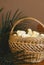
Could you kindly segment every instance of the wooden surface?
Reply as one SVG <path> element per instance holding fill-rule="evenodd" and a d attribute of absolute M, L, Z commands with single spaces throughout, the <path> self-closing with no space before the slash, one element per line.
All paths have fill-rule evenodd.
<path fill-rule="evenodd" d="M 42 62 L 30 64 L 17 64 L 20 65 L 44 65 L 44 61 L 42 61 Z"/>

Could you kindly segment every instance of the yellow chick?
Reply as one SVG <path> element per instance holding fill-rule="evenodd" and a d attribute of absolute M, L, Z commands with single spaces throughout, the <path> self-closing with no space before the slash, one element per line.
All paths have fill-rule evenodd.
<path fill-rule="evenodd" d="M 22 36 L 23 34 L 27 34 L 25 33 L 27 32 L 19 30 L 16 32 L 18 36 Z"/>
<path fill-rule="evenodd" d="M 38 37 L 39 36 L 39 32 L 34 31 L 33 30 L 32 37 Z"/>
<path fill-rule="evenodd" d="M 44 34 L 40 34 L 41 37 L 44 37 Z"/>
<path fill-rule="evenodd" d="M 28 34 L 24 34 L 23 33 L 22 38 L 32 37 Z"/>
<path fill-rule="evenodd" d="M 28 34 L 31 35 L 32 35 L 32 30 L 30 29 L 28 29 Z"/>

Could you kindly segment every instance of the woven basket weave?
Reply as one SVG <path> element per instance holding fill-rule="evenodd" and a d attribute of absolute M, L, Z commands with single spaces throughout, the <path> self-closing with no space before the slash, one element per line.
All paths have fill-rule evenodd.
<path fill-rule="evenodd" d="M 37 29 L 37 31 L 39 31 L 41 33 L 41 32 L 44 32 L 43 30 L 44 30 L 44 25 L 41 22 L 34 18 L 31 17 L 24 18 L 19 20 L 14 25 L 10 33 L 10 37 L 9 37 L 9 47 L 10 47 L 11 51 L 13 53 L 17 51 L 21 51 L 21 50 L 24 50 L 24 55 L 25 55 L 25 58 L 24 61 L 26 61 L 26 62 L 32 62 L 33 64 L 34 62 L 39 62 L 42 61 L 44 59 L 44 37 L 41 38 L 41 37 L 36 37 L 36 38 L 35 37 L 23 38 L 18 36 L 14 36 L 13 34 L 15 33 L 14 29 L 16 29 L 17 28 L 17 30 L 19 30 L 19 28 L 21 29 L 22 28 L 23 30 L 25 30 L 29 28 L 29 24 L 30 24 L 30 27 L 34 29 L 35 28 L 34 26 L 36 26 L 37 23 L 37 26 L 35 30 Z M 25 23 L 25 25 L 24 24 L 22 26 L 19 26 L 19 23 L 20 25 L 22 24 L 22 22 Z M 33 22 L 31 22 L 31 24 L 30 24 L 30 21 L 33 21 Z M 26 24 L 25 22 L 27 22 L 28 21 L 28 23 Z M 36 24 L 34 24 L 34 22 L 36 22 Z M 34 26 L 31 26 L 32 25 L 34 24 Z M 26 25 L 26 27 L 25 26 Z M 38 27 L 38 26 L 40 26 Z M 21 23 L 21 24 L 20 24 Z M 32 23 L 33 23 L 33 24 Z M 24 26 L 24 27 L 23 26 Z M 41 27 L 40 27 L 41 26 Z M 34 28 L 33 28 L 34 27 Z M 43 30 L 42 30 L 43 29 Z"/>

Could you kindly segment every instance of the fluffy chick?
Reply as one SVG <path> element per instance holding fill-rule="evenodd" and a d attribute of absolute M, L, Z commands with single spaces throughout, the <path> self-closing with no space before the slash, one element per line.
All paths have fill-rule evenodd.
<path fill-rule="evenodd" d="M 39 32 L 34 31 L 33 30 L 32 37 L 38 37 L 39 36 Z"/>
<path fill-rule="evenodd" d="M 27 34 L 25 33 L 27 32 L 19 30 L 16 32 L 18 36 L 22 36 L 23 34 Z"/>
<path fill-rule="evenodd" d="M 44 37 L 44 34 L 39 35 L 42 37 Z"/>
<path fill-rule="evenodd" d="M 24 34 L 23 33 L 22 38 L 32 37 L 28 34 Z"/>
<path fill-rule="evenodd" d="M 28 34 L 31 35 L 32 35 L 32 30 L 30 29 L 28 29 Z"/>

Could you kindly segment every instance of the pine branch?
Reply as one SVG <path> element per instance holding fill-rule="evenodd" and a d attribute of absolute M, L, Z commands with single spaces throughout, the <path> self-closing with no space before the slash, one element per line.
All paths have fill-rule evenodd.
<path fill-rule="evenodd" d="M 11 21 L 13 21 L 13 23 L 16 16 L 19 11 L 19 9 L 17 9 L 13 16 Z"/>
<path fill-rule="evenodd" d="M 0 12 L 4 11 L 3 10 L 3 8 L 0 8 Z"/>

